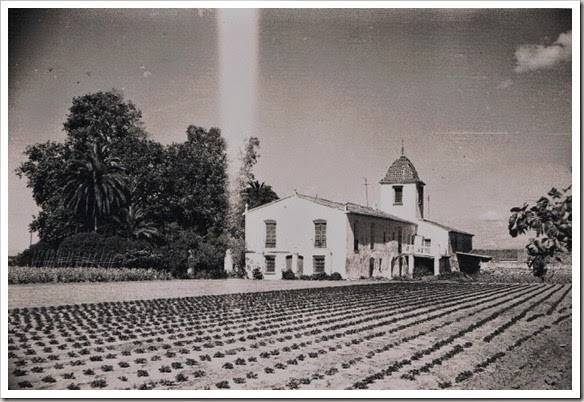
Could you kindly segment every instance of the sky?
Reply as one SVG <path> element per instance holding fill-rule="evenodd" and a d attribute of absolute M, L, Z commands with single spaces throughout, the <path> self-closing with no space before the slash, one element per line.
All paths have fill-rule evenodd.
<path fill-rule="evenodd" d="M 261 140 L 260 158 L 254 172 L 259 180 L 271 184 L 280 197 L 298 192 L 344 202 L 366 203 L 366 188 L 371 207 L 379 203 L 379 184 L 390 164 L 399 157 L 402 139 L 405 145 L 405 155 L 413 162 L 430 198 L 425 217 L 475 234 L 474 248 L 521 248 L 528 238 L 513 239 L 506 233 L 510 207 L 535 201 L 553 186 L 563 188 L 572 183 L 572 31 L 571 10 L 549 9 L 155 9 L 30 9 L 11 11 L 9 22 L 8 143 L 9 253 L 19 252 L 30 244 L 28 225 L 38 210 L 25 181 L 14 174 L 27 145 L 66 138 L 62 128 L 74 96 L 117 88 L 141 110 L 150 138 L 165 144 L 185 141 L 187 125 L 221 128 L 228 143 L 232 172 L 237 168 L 237 157 L 244 137 L 255 135 Z"/>

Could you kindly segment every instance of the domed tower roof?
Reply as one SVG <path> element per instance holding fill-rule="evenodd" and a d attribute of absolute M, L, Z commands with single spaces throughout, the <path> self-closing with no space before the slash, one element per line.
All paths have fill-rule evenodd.
<path fill-rule="evenodd" d="M 425 184 L 420 179 L 416 169 L 413 164 L 406 156 L 402 154 L 399 158 L 394 161 L 388 170 L 384 178 L 380 182 L 380 184 L 399 184 L 416 183 Z"/>

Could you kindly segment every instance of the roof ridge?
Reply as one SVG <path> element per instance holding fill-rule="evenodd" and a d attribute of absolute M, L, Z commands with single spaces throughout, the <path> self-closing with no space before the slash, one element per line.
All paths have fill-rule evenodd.
<path fill-rule="evenodd" d="M 408 220 L 389 213 L 383 210 L 358 204 L 351 202 L 347 202 L 343 203 L 319 197 L 307 195 L 296 192 L 295 195 L 299 197 L 326 207 L 332 208 L 351 213 L 359 214 L 358 209 L 363 209 L 363 212 L 369 212 L 369 215 L 375 217 L 386 218 L 402 222 L 409 223 L 416 225 L 416 223 Z M 353 207 L 352 211 L 349 209 Z M 324 202 L 317 202 L 322 201 Z M 330 204 L 332 205 L 325 205 Z"/>
<path fill-rule="evenodd" d="M 289 198 L 293 196 L 294 195 L 290 195 L 283 197 L 264 204 L 258 206 L 247 210 L 245 213 L 257 210 L 264 207 L 274 204 Z"/>
<path fill-rule="evenodd" d="M 443 224 L 433 221 L 423 218 L 422 221 L 432 224 L 436 225 L 450 231 L 459 233 L 464 234 L 466 234 L 474 236 L 474 234 L 469 232 L 465 231 Z"/>

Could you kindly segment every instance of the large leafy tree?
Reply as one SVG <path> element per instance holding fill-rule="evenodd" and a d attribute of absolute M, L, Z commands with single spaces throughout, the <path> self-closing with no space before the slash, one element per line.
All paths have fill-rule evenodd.
<path fill-rule="evenodd" d="M 171 144 L 166 151 L 168 164 L 163 173 L 163 181 L 169 185 L 165 193 L 169 217 L 165 231 L 167 264 L 175 273 L 184 274 L 189 263 L 195 271 L 209 270 L 215 272 L 222 271 L 224 254 L 227 248 L 228 187 L 226 143 L 219 129 L 213 128 L 207 130 L 203 128 L 192 125 L 187 128 L 187 140 L 182 143 Z"/>
<path fill-rule="evenodd" d="M 168 151 L 169 165 L 165 175 L 165 181 L 170 184 L 168 205 L 172 219 L 184 228 L 191 228 L 201 235 L 206 235 L 210 233 L 217 236 L 225 231 L 228 208 L 226 142 L 217 128 L 206 129 L 192 125 L 187 128 L 187 141 L 169 146 Z"/>
<path fill-rule="evenodd" d="M 526 248 L 529 257 L 528 264 L 533 270 L 534 275 L 543 279 L 545 276 L 547 263 L 553 258 L 561 260 L 559 253 L 572 252 L 572 203 L 571 186 L 561 190 L 553 188 L 548 192 L 547 196 L 543 196 L 532 206 L 525 203 L 520 207 L 512 207 L 508 227 L 509 233 L 513 237 L 532 231 L 536 233 L 536 238 L 530 238 Z"/>
<path fill-rule="evenodd" d="M 140 140 L 127 147 L 125 153 L 121 159 L 126 169 L 128 177 L 129 199 L 128 204 L 138 205 L 144 220 L 150 221 L 159 228 L 163 228 L 165 224 L 173 220 L 170 208 L 170 201 L 173 186 L 172 175 L 168 173 L 172 162 L 167 148 L 157 142 L 150 140 Z"/>
<path fill-rule="evenodd" d="M 157 169 L 150 169 L 146 157 L 137 159 L 136 155 L 147 155 L 143 148 L 148 148 L 145 131 L 141 118 L 141 113 L 130 101 L 126 101 L 119 92 L 113 90 L 106 92 L 97 92 L 74 98 L 64 125 L 64 130 L 67 136 L 64 143 L 50 142 L 31 145 L 24 151 L 28 159 L 15 170 L 18 176 L 27 178 L 27 185 L 32 191 L 34 200 L 42 211 L 31 222 L 30 229 L 37 232 L 41 241 L 54 245 L 58 244 L 64 237 L 77 232 L 92 230 L 95 223 L 90 224 L 80 215 L 65 206 L 63 198 L 63 191 L 69 179 L 66 166 L 86 150 L 90 144 L 107 144 L 112 155 L 119 157 L 122 164 L 128 167 L 129 187 L 139 189 L 145 193 L 139 182 L 152 178 L 142 172 L 155 172 Z"/>
<path fill-rule="evenodd" d="M 76 220 L 69 210 L 64 207 L 61 192 L 67 182 L 64 173 L 64 163 L 70 158 L 71 150 L 63 144 L 49 141 L 45 143 L 34 144 L 27 147 L 25 153 L 27 160 L 16 169 L 16 174 L 20 177 L 28 177 L 27 185 L 32 191 L 33 198 L 41 210 L 38 215 L 34 217 L 29 229 L 38 232 L 40 239 L 49 244 L 56 245 L 64 237 L 75 232 L 83 223 Z"/>
<path fill-rule="evenodd" d="M 28 160 L 16 170 L 19 175 L 26 178 L 41 211 L 31 225 L 31 229 L 38 231 L 41 240 L 55 246 L 64 238 L 79 232 L 93 231 L 98 227 L 101 236 L 119 234 L 129 238 L 152 238 L 160 231 L 166 243 L 157 245 L 165 252 L 167 265 L 177 271 L 186 270 L 186 260 L 191 250 L 199 267 L 220 268 L 226 245 L 226 233 L 228 209 L 227 168 L 226 144 L 219 129 L 213 128 L 208 130 L 193 125 L 188 127 L 186 141 L 164 146 L 147 138 L 139 110 L 116 91 L 91 93 L 74 99 L 64 126 L 67 137 L 63 144 L 55 143 L 36 144 L 27 149 Z"/>
<path fill-rule="evenodd" d="M 115 156 L 120 156 L 127 150 L 128 146 L 137 141 L 146 138 L 146 134 L 142 120 L 142 114 L 131 101 L 126 101 L 121 93 L 114 89 L 106 92 L 101 91 L 74 98 L 66 120 L 64 124 L 64 129 L 67 134 L 67 142 L 75 147 L 84 145 L 90 142 L 107 143 Z"/>
<path fill-rule="evenodd" d="M 75 213 L 78 217 L 84 218 L 93 223 L 93 230 L 98 231 L 98 219 L 111 217 L 126 204 L 128 196 L 127 177 L 119 158 L 111 154 L 108 145 L 101 143 L 86 144 L 82 152 L 78 151 L 73 159 L 67 164 L 65 173 L 67 181 L 63 191 L 63 198 L 65 206 Z"/>

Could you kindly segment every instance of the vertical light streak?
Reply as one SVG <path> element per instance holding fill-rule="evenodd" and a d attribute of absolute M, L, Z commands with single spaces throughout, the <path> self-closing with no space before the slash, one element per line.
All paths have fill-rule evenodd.
<path fill-rule="evenodd" d="M 258 134 L 255 132 L 257 83 L 258 69 L 258 51 L 259 9 L 220 9 L 218 13 L 219 45 L 221 125 L 222 132 L 228 143 L 229 153 L 232 160 L 237 156 L 244 138 Z"/>

